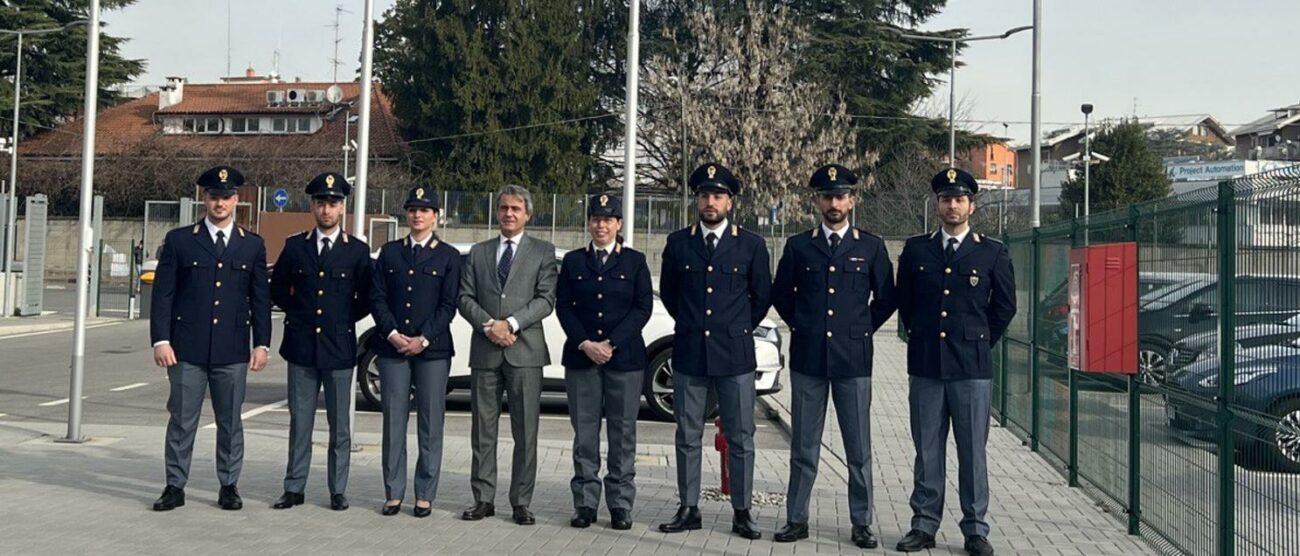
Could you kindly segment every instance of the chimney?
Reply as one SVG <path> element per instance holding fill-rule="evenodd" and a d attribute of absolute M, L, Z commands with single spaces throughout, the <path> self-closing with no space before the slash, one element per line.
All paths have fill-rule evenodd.
<path fill-rule="evenodd" d="M 166 77 L 167 84 L 160 88 L 159 93 L 159 109 L 162 110 L 180 103 L 183 99 L 183 89 L 186 79 L 182 77 Z"/>
<path fill-rule="evenodd" d="M 250 63 L 250 66 L 246 69 L 245 76 L 247 78 L 252 78 L 257 77 L 256 71 Z"/>

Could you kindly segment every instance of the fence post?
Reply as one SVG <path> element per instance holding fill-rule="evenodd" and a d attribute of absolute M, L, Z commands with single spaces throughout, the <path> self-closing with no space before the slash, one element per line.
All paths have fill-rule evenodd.
<path fill-rule="evenodd" d="M 1141 473 L 1142 469 L 1141 450 L 1142 443 L 1141 426 L 1142 421 L 1141 400 L 1141 383 L 1136 375 L 1128 375 L 1128 414 L 1129 420 L 1128 443 L 1128 477 L 1127 532 L 1131 535 L 1139 535 L 1142 510 L 1141 501 Z M 1134 206 L 1130 206 L 1127 226 L 1130 240 L 1140 242 L 1138 235 L 1139 209 Z M 1158 241 L 1154 233 L 1150 240 L 1153 244 Z"/>
<path fill-rule="evenodd" d="M 1037 452 L 1039 448 L 1040 410 L 1041 405 L 1039 383 L 1038 344 L 1039 280 L 1039 274 L 1038 269 L 1041 261 L 1040 244 L 1040 228 L 1033 228 L 1031 246 L 1032 252 L 1030 270 L 1030 304 L 1028 316 L 1030 320 L 1030 353 L 1029 364 L 1030 368 L 1031 406 L 1031 424 L 1029 434 L 1029 443 L 1031 451 Z"/>
<path fill-rule="evenodd" d="M 1078 428 L 1079 424 L 1078 393 L 1078 371 L 1067 363 L 1068 411 L 1068 486 L 1073 487 L 1079 487 Z M 1080 226 L 1078 219 L 1073 219 L 1071 225 L 1070 239 L 1072 248 L 1078 248 L 1080 239 L 1079 230 Z M 1085 237 L 1088 232 L 1085 225 Z M 1070 275 L 1073 275 L 1073 269 L 1070 269 Z"/>
<path fill-rule="evenodd" d="M 1216 401 L 1216 410 L 1219 488 L 1216 553 L 1224 556 L 1234 554 L 1235 472 L 1234 417 L 1231 406 L 1234 395 L 1235 365 L 1235 325 L 1236 223 L 1234 190 L 1229 180 L 1219 184 L 1217 212 L 1218 259 L 1219 347 L 1219 391 Z"/>

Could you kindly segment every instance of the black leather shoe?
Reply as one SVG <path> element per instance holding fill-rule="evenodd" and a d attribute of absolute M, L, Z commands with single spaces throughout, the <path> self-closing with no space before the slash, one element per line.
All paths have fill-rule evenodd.
<path fill-rule="evenodd" d="M 431 505 L 423 507 L 419 506 L 417 501 L 416 505 L 413 506 L 412 512 L 414 517 L 421 518 L 428 517 L 431 513 L 432 506 Z"/>
<path fill-rule="evenodd" d="M 632 526 L 632 522 L 630 516 L 630 511 L 625 509 L 611 509 L 610 511 L 611 517 L 610 524 L 613 529 L 618 530 L 630 530 Z"/>
<path fill-rule="evenodd" d="M 936 546 L 934 536 L 916 529 L 912 529 L 900 540 L 896 546 L 896 550 L 903 552 L 915 552 L 926 549 L 933 548 Z"/>
<path fill-rule="evenodd" d="M 853 526 L 851 540 L 857 547 L 867 549 L 873 549 L 878 547 L 878 541 L 868 526 Z"/>
<path fill-rule="evenodd" d="M 788 522 L 785 526 L 774 534 L 774 541 L 782 543 L 794 542 L 801 539 L 807 539 L 809 536 L 809 531 L 807 523 L 800 523 Z"/>
<path fill-rule="evenodd" d="M 305 494 L 286 491 L 271 505 L 275 509 L 287 509 L 295 506 L 304 504 L 305 500 Z"/>
<path fill-rule="evenodd" d="M 736 510 L 734 513 L 732 532 L 743 538 L 754 540 L 761 538 L 761 533 L 757 525 L 752 518 L 749 510 Z"/>
<path fill-rule="evenodd" d="M 993 548 L 986 537 L 976 535 L 974 536 L 968 536 L 964 544 L 964 548 L 971 556 L 993 556 L 995 552 Z"/>
<path fill-rule="evenodd" d="M 153 511 L 168 511 L 185 505 L 185 494 L 182 488 L 167 485 L 160 497 L 153 503 Z"/>
<path fill-rule="evenodd" d="M 401 506 L 400 502 L 390 506 L 386 502 L 380 513 L 384 516 L 391 516 L 396 515 L 400 512 Z"/>
<path fill-rule="evenodd" d="M 331 501 L 330 506 L 332 510 L 339 511 L 347 510 L 350 507 L 348 499 L 344 494 L 335 494 L 331 496 Z"/>
<path fill-rule="evenodd" d="M 486 517 L 491 517 L 495 515 L 494 505 L 490 503 L 481 502 L 477 502 L 472 506 L 463 511 L 462 516 L 462 520 L 473 521 L 483 520 Z"/>
<path fill-rule="evenodd" d="M 527 506 L 514 506 L 512 516 L 514 522 L 519 525 L 534 525 L 536 521 L 534 516 Z"/>
<path fill-rule="evenodd" d="M 697 507 L 680 506 L 673 519 L 666 523 L 659 524 L 658 528 L 661 532 L 668 533 L 675 533 L 693 530 L 698 530 L 702 528 L 702 521 L 701 516 Z"/>
<path fill-rule="evenodd" d="M 226 510 L 238 510 L 242 509 L 243 505 L 242 499 L 238 493 L 236 485 L 222 486 L 219 492 L 218 503 L 221 509 Z"/>
<path fill-rule="evenodd" d="M 578 507 L 573 517 L 571 518 L 570 525 L 575 528 L 586 528 L 596 521 L 597 516 L 597 512 L 594 508 Z"/>

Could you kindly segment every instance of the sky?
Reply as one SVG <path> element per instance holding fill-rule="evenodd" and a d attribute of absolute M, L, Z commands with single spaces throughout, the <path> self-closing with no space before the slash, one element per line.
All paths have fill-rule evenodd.
<path fill-rule="evenodd" d="M 1300 78 L 1288 40 L 1300 15 L 1300 3 L 1293 0 L 1043 0 L 1042 109 L 1044 131 L 1082 122 L 1080 103 L 1094 104 L 1094 118 L 1210 113 L 1230 129 L 1263 116 L 1268 109 L 1300 102 Z M 148 67 L 137 83 L 157 87 L 167 75 L 185 76 L 192 82 L 213 82 L 227 73 L 227 6 L 233 31 L 229 46 L 231 73 L 240 74 L 251 64 L 261 75 L 270 71 L 275 50 L 279 49 L 279 72 L 285 79 L 332 80 L 335 6 L 346 8 L 339 31 L 340 79 L 350 79 L 358 65 L 364 0 L 141 0 L 135 5 L 103 16 L 109 33 L 131 39 L 123 49 L 126 56 L 148 60 Z M 960 57 L 956 92 L 965 109 L 965 129 L 1009 136 L 1018 143 L 1029 139 L 1032 34 L 1024 32 L 1002 41 L 972 42 Z M 1032 22 L 1032 0 L 951 0 L 942 13 L 920 27 L 926 31 L 968 27 L 974 35 L 994 34 Z M 937 98 L 931 105 L 946 111 L 946 73 Z M 374 0 L 377 19 L 395 0 Z"/>

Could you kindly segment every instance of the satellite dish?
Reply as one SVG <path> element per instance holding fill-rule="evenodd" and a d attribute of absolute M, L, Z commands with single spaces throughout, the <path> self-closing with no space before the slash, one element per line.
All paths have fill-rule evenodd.
<path fill-rule="evenodd" d="M 331 103 L 339 103 L 343 98 L 343 90 L 337 85 L 332 85 L 325 91 L 326 100 Z"/>

